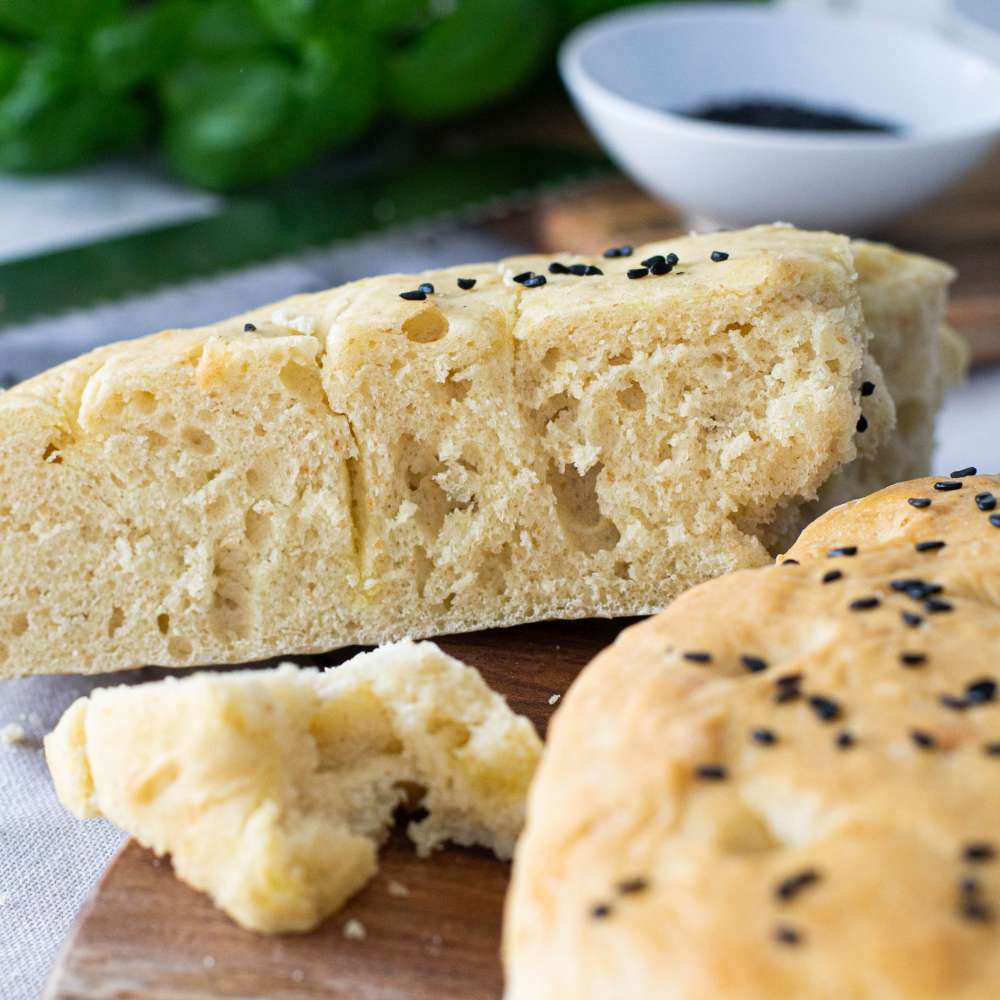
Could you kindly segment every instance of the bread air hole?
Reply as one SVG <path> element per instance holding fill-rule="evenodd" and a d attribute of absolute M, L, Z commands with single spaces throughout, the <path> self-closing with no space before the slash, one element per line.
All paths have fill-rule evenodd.
<path fill-rule="evenodd" d="M 403 322 L 402 331 L 409 340 L 416 343 L 428 343 L 440 340 L 447 334 L 449 327 L 448 321 L 442 312 L 435 306 L 430 306 L 419 311 Z"/>
<path fill-rule="evenodd" d="M 154 394 L 150 392 L 141 390 L 132 394 L 131 399 L 132 405 L 141 413 L 147 415 L 153 413 L 157 407 L 157 400 Z"/>
<path fill-rule="evenodd" d="M 167 646 L 168 654 L 175 659 L 185 660 L 189 659 L 193 651 L 192 643 L 188 639 L 177 636 L 172 636 L 168 639 Z"/>
<path fill-rule="evenodd" d="M 646 397 L 645 393 L 639 384 L 632 381 L 629 385 L 618 392 L 617 396 L 619 404 L 624 408 L 631 411 L 637 411 L 643 409 L 646 403 Z"/>
<path fill-rule="evenodd" d="M 62 458 L 57 447 L 51 443 L 49 443 L 44 450 L 42 457 L 43 461 L 50 464 L 59 464 L 62 462 Z"/>
<path fill-rule="evenodd" d="M 181 436 L 184 448 L 197 454 L 208 455 L 215 451 L 215 441 L 205 432 L 198 427 L 188 426 L 183 429 Z"/>
<path fill-rule="evenodd" d="M 107 630 L 107 634 L 109 638 L 113 637 L 120 628 L 124 622 L 124 613 L 121 607 L 115 606 L 112 610 L 108 623 Z"/>
<path fill-rule="evenodd" d="M 434 479 L 446 471 L 446 467 L 437 457 L 433 450 L 410 435 L 404 435 L 399 439 L 397 465 L 401 470 L 401 476 L 407 492 L 407 498 L 419 508 L 413 520 L 434 538 L 440 533 L 446 517 L 454 511 L 466 509 L 474 500 L 465 501 L 454 498 Z"/>
<path fill-rule="evenodd" d="M 168 634 L 170 627 L 170 616 L 166 613 L 160 613 L 156 620 L 158 629 L 161 634 L 165 636 Z"/>
<path fill-rule="evenodd" d="M 271 520 L 268 515 L 259 513 L 251 507 L 246 512 L 244 519 L 245 535 L 252 545 L 259 547 L 264 545 L 268 541 L 271 531 Z"/>
<path fill-rule="evenodd" d="M 601 512 L 597 488 L 598 478 L 603 468 L 602 463 L 596 463 L 585 475 L 580 475 L 572 464 L 560 470 L 554 460 L 550 460 L 547 479 L 555 500 L 557 517 L 566 536 L 578 548 L 590 556 L 598 551 L 614 549 L 620 538 L 620 533 L 614 523 Z"/>

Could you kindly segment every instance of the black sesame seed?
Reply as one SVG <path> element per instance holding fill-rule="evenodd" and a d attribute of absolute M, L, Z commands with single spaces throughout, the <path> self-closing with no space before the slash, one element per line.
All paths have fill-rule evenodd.
<path fill-rule="evenodd" d="M 959 481 L 950 480 L 948 481 L 939 481 L 934 483 L 934 489 L 943 492 L 954 491 L 962 488 L 963 484 Z"/>
<path fill-rule="evenodd" d="M 529 288 L 539 287 L 544 285 L 548 282 L 544 275 L 538 274 L 530 277 L 523 282 L 524 287 Z"/>
<path fill-rule="evenodd" d="M 419 290 L 413 290 L 400 293 L 400 298 L 409 301 L 421 301 L 426 299 L 426 293 Z"/>
<path fill-rule="evenodd" d="M 252 322 L 245 323 L 243 328 L 244 332 L 255 332 L 257 328 Z"/>
<path fill-rule="evenodd" d="M 685 651 L 682 655 L 685 660 L 697 663 L 708 663 L 712 661 L 712 656 L 709 652 L 703 651 Z"/>
<path fill-rule="evenodd" d="M 458 287 L 463 290 L 470 290 L 475 286 L 477 279 L 473 278 L 458 278 L 457 283 Z"/>
<path fill-rule="evenodd" d="M 915 550 L 919 552 L 933 551 L 941 549 L 946 546 L 946 542 L 942 540 L 929 540 L 925 541 L 922 541 L 915 544 Z"/>
<path fill-rule="evenodd" d="M 774 932 L 774 939 L 777 943 L 788 946 L 799 946 L 802 942 L 802 936 L 798 930 L 786 925 L 779 925 Z"/>
<path fill-rule="evenodd" d="M 967 899 L 962 901 L 959 910 L 961 916 L 967 921 L 981 923 L 992 923 L 994 918 L 994 912 L 991 906 L 978 900 L 971 900 Z"/>
<path fill-rule="evenodd" d="M 993 679 L 987 678 L 982 678 L 969 683 L 966 687 L 966 700 L 971 704 L 983 704 L 992 702 L 996 699 L 997 687 L 997 683 Z"/>
<path fill-rule="evenodd" d="M 711 253 L 710 257 L 713 262 L 720 262 L 728 260 L 730 255 L 728 253 L 716 250 Z"/>
<path fill-rule="evenodd" d="M 976 895 L 980 893 L 982 889 L 982 885 L 980 881 L 977 877 L 970 875 L 966 875 L 959 880 L 958 887 L 959 892 L 963 895 Z"/>
<path fill-rule="evenodd" d="M 643 278 L 649 274 L 648 268 L 642 267 L 640 268 L 632 268 L 627 271 L 627 278 L 632 279 L 638 279 Z"/>
<path fill-rule="evenodd" d="M 513 276 L 512 280 L 517 283 L 524 283 L 534 276 L 534 272 L 529 270 Z"/>
<path fill-rule="evenodd" d="M 616 887 L 618 892 L 623 895 L 630 895 L 640 893 L 646 890 L 649 886 L 648 880 L 641 876 L 636 876 L 620 881 Z"/>
<path fill-rule="evenodd" d="M 590 914 L 593 919 L 603 919 L 608 917 L 611 915 L 612 909 L 610 905 L 606 903 L 598 903 L 591 907 Z"/>
<path fill-rule="evenodd" d="M 659 260 L 649 266 L 650 273 L 657 276 L 661 276 L 669 273 L 672 269 L 672 265 L 668 264 L 665 260 Z"/>
<path fill-rule="evenodd" d="M 880 598 L 876 596 L 870 596 L 852 600 L 848 606 L 850 610 L 857 611 L 861 611 L 874 609 L 880 606 L 881 602 Z"/>
<path fill-rule="evenodd" d="M 780 687 L 776 692 L 773 699 L 776 704 L 785 704 L 799 700 L 803 696 L 798 687 L 787 686 L 785 687 Z"/>
<path fill-rule="evenodd" d="M 914 729 L 910 733 L 910 737 L 913 743 L 921 749 L 933 749 L 937 746 L 937 742 L 934 736 L 924 730 Z"/>
<path fill-rule="evenodd" d="M 814 695 L 809 697 L 809 704 L 821 721 L 828 722 L 838 719 L 842 714 L 841 706 L 833 699 L 823 696 Z"/>
<path fill-rule="evenodd" d="M 582 263 L 579 263 L 568 266 L 567 273 L 576 276 L 581 277 L 586 275 L 588 265 Z"/>
<path fill-rule="evenodd" d="M 619 256 L 624 257 L 628 257 L 632 255 L 634 251 L 633 246 L 629 245 L 624 245 L 619 248 Z"/>
<path fill-rule="evenodd" d="M 868 381 L 864 381 L 861 386 L 861 396 L 866 397 L 870 396 L 874 393 L 876 388 L 875 383 Z"/>
<path fill-rule="evenodd" d="M 935 598 L 931 598 L 924 602 L 924 609 L 929 613 L 943 613 L 953 611 L 953 605 L 947 601 Z"/>
<path fill-rule="evenodd" d="M 976 495 L 975 500 L 978 509 L 984 512 L 987 512 L 995 509 L 997 505 L 996 497 L 991 492 L 983 492 Z"/>
<path fill-rule="evenodd" d="M 996 855 L 996 850 L 993 844 L 983 841 L 974 841 L 964 845 L 962 851 L 962 860 L 971 863 L 983 863 L 993 861 Z"/>
<path fill-rule="evenodd" d="M 924 665 L 927 661 L 927 657 L 926 653 L 920 652 L 902 652 L 899 657 L 902 664 L 908 667 L 915 667 Z"/>
<path fill-rule="evenodd" d="M 771 746 L 777 743 L 778 738 L 775 732 L 767 728 L 761 727 L 751 730 L 750 735 L 751 741 L 762 746 Z"/>
<path fill-rule="evenodd" d="M 907 500 L 908 503 L 915 508 L 922 509 L 930 507 L 932 503 L 930 498 L 912 497 Z"/>
<path fill-rule="evenodd" d="M 827 557 L 852 557 L 856 555 L 858 551 L 858 546 L 842 546 L 831 549 L 827 552 Z"/>
<path fill-rule="evenodd" d="M 782 561 L 781 565 L 800 565 L 799 561 L 793 558 L 789 558 Z"/>
<path fill-rule="evenodd" d="M 984 753 L 989 756 L 1000 756 L 1000 741 L 994 741 L 984 745 L 983 750 Z"/>
<path fill-rule="evenodd" d="M 745 669 L 752 673 L 756 673 L 766 670 L 768 666 L 767 661 L 759 656 L 749 655 L 742 655 L 740 658 L 741 663 Z"/>
<path fill-rule="evenodd" d="M 803 890 L 817 883 L 820 879 L 820 874 L 816 869 L 808 868 L 782 880 L 776 885 L 774 892 L 776 897 L 779 901 L 786 902 L 791 900 Z"/>
<path fill-rule="evenodd" d="M 977 473 L 977 468 L 970 466 L 950 473 L 950 478 L 955 479 L 971 476 L 975 476 Z"/>
<path fill-rule="evenodd" d="M 418 285 L 418 290 L 423 292 L 426 294 L 434 294 L 435 290 L 434 285 L 429 282 L 425 282 Z"/>
<path fill-rule="evenodd" d="M 560 262 L 555 261 L 548 264 L 548 271 L 552 274 L 567 274 L 571 273 L 568 267 Z"/>
<path fill-rule="evenodd" d="M 990 515 L 989 522 L 992 526 L 1000 528 L 1000 513 Z"/>
<path fill-rule="evenodd" d="M 838 569 L 831 569 L 824 574 L 822 578 L 822 583 L 826 584 L 841 579 L 843 576 L 843 572 Z"/>
<path fill-rule="evenodd" d="M 676 253 L 670 252 L 665 257 L 666 262 L 672 266 L 674 266 L 679 262 L 679 258 Z"/>
<path fill-rule="evenodd" d="M 890 581 L 890 587 L 895 591 L 909 593 L 912 588 L 917 587 L 923 587 L 924 583 L 920 579 L 914 578 L 898 578 Z"/>
<path fill-rule="evenodd" d="M 837 748 L 843 750 L 851 748 L 855 745 L 856 741 L 852 733 L 847 730 L 843 730 L 838 733 L 835 739 L 835 744 Z"/>
<path fill-rule="evenodd" d="M 864 433 L 868 428 L 869 424 L 867 418 L 862 414 L 859 418 L 856 425 L 856 429 L 858 433 Z"/>
<path fill-rule="evenodd" d="M 603 250 L 602 256 L 606 259 L 612 259 L 622 256 L 621 249 L 620 247 L 611 247 Z"/>
<path fill-rule="evenodd" d="M 804 675 L 800 672 L 783 675 L 775 680 L 775 684 L 780 688 L 798 687 L 801 683 Z"/>
<path fill-rule="evenodd" d="M 586 276 L 597 276 L 605 274 L 600 268 L 594 265 L 587 265 L 584 274 Z"/>
<path fill-rule="evenodd" d="M 968 702 L 963 698 L 948 694 L 943 694 L 939 696 L 938 702 L 944 707 L 954 711 L 964 711 L 970 707 Z"/>
<path fill-rule="evenodd" d="M 700 780 L 713 781 L 718 781 L 725 780 L 728 776 L 727 770 L 724 766 L 715 764 L 703 764 L 697 766 L 694 771 L 694 776 Z"/>
<path fill-rule="evenodd" d="M 654 264 L 661 263 L 666 264 L 666 259 L 664 255 L 660 254 L 655 254 L 641 261 L 642 266 L 651 269 Z"/>
<path fill-rule="evenodd" d="M 903 611 L 901 614 L 902 621 L 907 625 L 911 627 L 918 627 L 923 624 L 924 620 L 920 615 L 907 611 Z"/>

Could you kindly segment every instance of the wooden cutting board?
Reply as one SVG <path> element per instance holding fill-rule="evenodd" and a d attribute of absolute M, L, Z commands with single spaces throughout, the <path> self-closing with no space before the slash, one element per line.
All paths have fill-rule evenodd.
<path fill-rule="evenodd" d="M 353 1000 L 498 1000 L 502 992 L 499 953 L 502 906 L 510 868 L 485 851 L 448 848 L 427 860 L 419 860 L 404 835 L 397 833 L 382 851 L 380 873 L 366 888 L 315 932 L 301 936 L 268 937 L 243 930 L 212 906 L 208 898 L 174 879 L 169 864 L 131 841 L 124 847 L 81 912 L 50 977 L 46 995 L 51 1000 L 218 1000 L 312 1000 L 319 997 Z M 551 696 L 565 691 L 582 666 L 629 622 L 620 620 L 538 624 L 483 632 L 438 640 L 445 651 L 479 668 L 488 683 L 507 697 L 512 708 L 531 717 L 542 734 L 554 709 Z M 355 653 L 355 649 L 322 657 L 296 658 L 302 664 L 335 664 Z M 354 918 L 366 929 L 363 941 L 346 938 L 343 925 Z M 390 882 L 406 886 L 406 896 L 390 892 Z"/>

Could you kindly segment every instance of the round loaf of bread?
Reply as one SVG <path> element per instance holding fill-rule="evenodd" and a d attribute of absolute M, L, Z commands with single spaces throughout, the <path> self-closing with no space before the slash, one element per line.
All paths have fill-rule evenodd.
<path fill-rule="evenodd" d="M 946 480 L 912 480 L 835 509 L 811 526 L 777 566 L 735 573 L 692 589 L 656 617 L 626 631 L 586 669 L 567 696 L 550 729 L 549 748 L 530 797 L 527 828 L 518 848 L 504 931 L 509 1000 L 561 997 L 642 1000 L 817 998 L 984 998 L 1000 996 L 1000 774 L 1000 478 L 961 470 Z"/>

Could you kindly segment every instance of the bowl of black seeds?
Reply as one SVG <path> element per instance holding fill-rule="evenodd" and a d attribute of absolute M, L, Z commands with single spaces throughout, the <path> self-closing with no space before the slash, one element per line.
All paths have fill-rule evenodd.
<path fill-rule="evenodd" d="M 680 207 L 695 226 L 740 226 L 779 221 L 861 235 L 946 191 L 988 153 L 1000 134 L 1000 66 L 934 32 L 848 14 L 800 11 L 744 2 L 646 6 L 620 11 L 586 23 L 567 39 L 560 53 L 560 73 L 581 115 L 618 165 L 649 192 Z"/>

